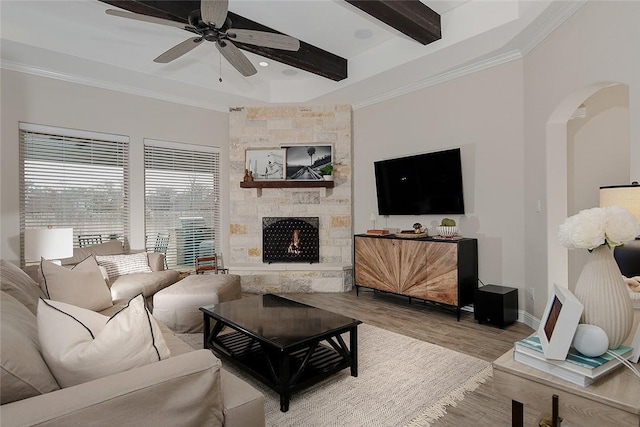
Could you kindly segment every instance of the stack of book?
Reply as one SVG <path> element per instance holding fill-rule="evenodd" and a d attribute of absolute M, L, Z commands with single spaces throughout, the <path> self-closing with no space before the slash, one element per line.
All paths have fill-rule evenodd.
<path fill-rule="evenodd" d="M 589 357 L 581 354 L 571 347 L 565 360 L 545 359 L 538 335 L 533 335 L 514 343 L 514 360 L 556 376 L 583 387 L 590 385 L 597 379 L 622 365 L 620 361 L 606 353 L 598 357 Z M 622 346 L 612 351 L 622 358 L 628 358 L 632 353 L 632 347 Z"/>
<path fill-rule="evenodd" d="M 386 235 L 390 234 L 389 230 L 383 229 L 370 229 L 366 231 L 366 234 L 379 235 Z"/>

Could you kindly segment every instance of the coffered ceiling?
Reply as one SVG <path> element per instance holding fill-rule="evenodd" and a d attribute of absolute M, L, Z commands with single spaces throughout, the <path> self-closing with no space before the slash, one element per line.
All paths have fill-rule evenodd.
<path fill-rule="evenodd" d="M 234 106 L 274 103 L 346 103 L 358 108 L 458 76 L 520 57 L 534 47 L 582 5 L 584 1 L 452 0 L 390 1 L 326 0 L 229 0 L 230 16 L 236 28 L 268 28 L 300 39 L 307 50 L 287 59 L 272 50 L 240 46 L 259 73 L 245 78 L 228 64 L 210 42 L 167 64 L 154 63 L 153 58 L 193 35 L 182 29 L 110 16 L 104 11 L 118 6 L 124 9 L 146 8 L 143 13 L 175 20 L 185 19 L 184 12 L 198 6 L 198 1 L 41 0 L 1 0 L 0 19 L 2 68 L 35 74 L 222 111 Z M 409 30 L 421 32 L 426 39 L 419 41 Z M 406 6 L 420 11 L 407 13 Z"/>

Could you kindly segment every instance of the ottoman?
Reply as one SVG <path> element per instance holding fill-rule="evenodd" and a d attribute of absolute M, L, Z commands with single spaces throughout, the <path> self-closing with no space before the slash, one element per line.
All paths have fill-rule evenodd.
<path fill-rule="evenodd" d="M 203 332 L 203 315 L 199 307 L 241 298 L 240 276 L 229 274 L 205 274 L 203 275 L 191 275 L 156 293 L 153 297 L 153 316 L 177 333 L 190 333 Z"/>

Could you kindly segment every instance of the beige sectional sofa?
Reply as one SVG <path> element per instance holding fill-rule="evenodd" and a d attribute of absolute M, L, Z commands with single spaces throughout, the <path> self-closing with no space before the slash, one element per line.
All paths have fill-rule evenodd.
<path fill-rule="evenodd" d="M 41 354 L 37 330 L 37 309 L 38 299 L 45 296 L 38 284 L 16 265 L 0 259 L 1 290 L 0 295 L 0 353 L 2 365 L 0 384 L 1 394 L 0 423 L 3 427 L 40 425 L 47 426 L 94 425 L 122 425 L 127 426 L 150 425 L 207 426 L 265 426 L 263 395 L 245 382 L 223 369 L 220 361 L 208 350 L 194 350 L 175 336 L 165 325 L 159 325 L 171 354 L 170 358 L 62 389 L 56 382 Z M 100 313 L 110 316 L 122 308 L 122 304 L 116 304 Z"/>

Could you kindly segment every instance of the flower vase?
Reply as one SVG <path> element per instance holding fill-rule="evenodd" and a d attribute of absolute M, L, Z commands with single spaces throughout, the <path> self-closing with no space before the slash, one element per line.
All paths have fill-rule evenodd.
<path fill-rule="evenodd" d="M 631 299 L 619 268 L 613 256 L 612 250 L 606 245 L 600 245 L 591 251 L 590 256 L 577 281 L 574 294 L 584 306 L 581 323 L 596 325 L 603 329 L 609 339 L 609 348 L 614 349 L 620 347 L 631 331 L 633 320 L 633 309 Z"/>

